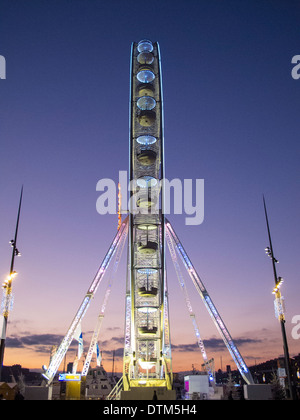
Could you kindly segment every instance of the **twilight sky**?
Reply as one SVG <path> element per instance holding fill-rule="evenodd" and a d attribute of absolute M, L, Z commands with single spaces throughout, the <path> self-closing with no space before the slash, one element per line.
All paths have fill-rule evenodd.
<path fill-rule="evenodd" d="M 268 244 L 262 198 L 265 193 L 278 274 L 286 280 L 282 288 L 286 306 L 286 327 L 291 357 L 300 352 L 300 341 L 291 337 L 293 315 L 300 315 L 299 248 L 299 121 L 300 81 L 292 78 L 292 57 L 300 53 L 300 6 L 298 1 L 234 0 L 202 0 L 137 2 L 132 0 L 29 0 L 0 0 L 0 54 L 6 58 L 6 80 L 0 80 L 0 144 L 0 276 L 4 280 L 10 268 L 11 249 L 8 243 L 13 237 L 20 191 L 23 183 L 24 193 L 18 244 L 22 257 L 16 260 L 15 269 L 19 272 L 13 287 L 15 301 L 9 320 L 7 345 L 4 364 L 20 363 L 23 367 L 36 368 L 48 363 L 51 344 L 60 344 L 116 232 L 117 215 L 98 215 L 96 208 L 96 182 L 104 177 L 118 181 L 119 170 L 128 170 L 129 65 L 131 43 L 145 38 L 159 42 L 162 58 L 165 128 L 166 175 L 168 179 L 205 179 L 204 222 L 198 226 L 185 226 L 185 215 L 170 215 L 169 218 L 246 362 L 250 366 L 283 354 L 280 327 L 274 315 L 272 291 L 274 284 L 271 262 L 263 250 Z M 174 371 L 200 368 L 202 358 L 170 258 L 168 258 L 168 283 L 170 295 L 170 316 Z M 121 370 L 124 322 L 125 251 L 106 311 L 99 343 L 102 350 L 104 367 L 111 371 L 112 350 L 116 351 L 117 369 Z M 208 356 L 214 357 L 217 368 L 233 363 L 191 282 L 186 277 L 193 307 Z M 106 281 L 100 288 L 82 323 L 86 351 L 106 289 Z M 68 361 L 74 360 L 74 347 L 68 354 Z"/>

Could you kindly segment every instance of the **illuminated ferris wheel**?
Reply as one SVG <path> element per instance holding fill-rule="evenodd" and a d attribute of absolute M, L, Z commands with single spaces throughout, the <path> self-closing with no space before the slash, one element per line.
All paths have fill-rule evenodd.
<path fill-rule="evenodd" d="M 164 175 L 163 105 L 159 43 L 153 43 L 147 40 L 143 40 L 138 43 L 133 43 L 131 54 L 130 164 L 131 195 L 129 213 L 129 263 L 130 271 L 128 277 L 126 311 L 126 325 L 131 326 L 126 331 L 127 336 L 125 341 L 123 382 L 125 390 L 143 384 L 150 386 L 162 386 L 172 389 L 171 350 L 170 346 L 168 308 L 165 269 L 165 235 L 164 202 L 161 185 Z"/>
<path fill-rule="evenodd" d="M 159 44 L 147 40 L 132 44 L 130 81 L 129 174 L 130 187 L 129 214 L 123 222 L 119 221 L 117 232 L 63 340 L 53 353 L 48 367 L 44 368 L 44 377 L 49 385 L 52 381 L 72 341 L 76 336 L 80 324 L 111 262 L 115 258 L 113 272 L 117 269 L 125 242 L 128 236 L 128 265 L 125 304 L 125 331 L 123 369 L 123 375 L 109 399 L 120 398 L 121 393 L 143 388 L 165 390 L 164 396 L 171 395 L 173 382 L 166 268 L 166 247 L 169 250 L 195 333 L 198 345 L 203 357 L 204 365 L 210 380 L 214 379 L 213 365 L 207 356 L 188 294 L 179 261 L 187 272 L 213 321 L 241 375 L 247 384 L 253 384 L 253 379 L 249 370 L 204 285 L 170 222 L 165 218 L 164 185 L 165 174 L 164 161 L 163 106 L 161 64 Z M 81 374 L 86 376 L 100 336 L 100 330 L 110 290 L 109 284 L 98 318 Z"/>

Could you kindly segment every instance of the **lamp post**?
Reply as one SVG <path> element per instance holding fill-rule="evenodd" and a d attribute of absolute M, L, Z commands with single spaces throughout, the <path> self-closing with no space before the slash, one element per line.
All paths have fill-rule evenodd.
<path fill-rule="evenodd" d="M 281 295 L 280 288 L 284 280 L 280 277 L 277 277 L 276 264 L 278 261 L 274 256 L 271 238 L 269 225 L 265 199 L 263 195 L 264 210 L 265 214 L 268 234 L 269 242 L 269 247 L 266 247 L 265 250 L 267 254 L 271 259 L 272 263 L 275 286 L 272 292 L 275 296 L 275 308 L 276 316 L 280 322 L 283 342 L 284 354 L 286 372 L 289 391 L 290 397 L 294 400 L 294 393 L 292 385 L 291 377 L 291 373 L 289 353 L 287 340 L 285 326 L 285 319 L 283 305 L 283 301 Z"/>
<path fill-rule="evenodd" d="M 17 219 L 14 239 L 11 240 L 10 243 L 12 247 L 12 253 L 10 270 L 10 274 L 2 285 L 4 292 L 1 317 L 3 317 L 2 321 L 3 323 L 1 331 L 0 354 L 0 380 L 1 382 L 2 368 L 4 359 L 4 355 L 6 338 L 6 332 L 8 320 L 9 311 L 12 305 L 12 282 L 17 274 L 14 270 L 14 262 L 15 256 L 19 256 L 21 255 L 17 247 L 17 239 L 19 223 L 23 192 L 23 185 L 22 187 L 20 197 Z"/>

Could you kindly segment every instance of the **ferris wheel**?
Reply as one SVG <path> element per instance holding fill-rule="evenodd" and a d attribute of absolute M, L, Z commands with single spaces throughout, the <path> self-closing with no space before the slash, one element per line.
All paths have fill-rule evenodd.
<path fill-rule="evenodd" d="M 213 381 L 213 369 L 206 352 L 196 319 L 191 306 L 177 256 L 186 270 L 243 378 L 247 384 L 253 384 L 253 379 L 249 370 L 213 302 L 208 292 L 171 224 L 165 217 L 164 181 L 165 177 L 164 154 L 164 129 L 161 61 L 159 45 L 148 40 L 132 43 L 131 52 L 129 149 L 129 179 L 130 187 L 129 215 L 122 223 L 119 216 L 118 230 L 64 338 L 52 356 L 48 367 L 44 368 L 44 378 L 51 383 L 96 292 L 114 256 L 116 257 L 115 268 L 117 268 L 125 241 L 128 236 L 127 247 L 128 270 L 126 283 L 123 375 L 117 387 L 125 392 L 137 387 L 162 388 L 172 390 L 173 381 L 169 313 L 168 290 L 166 271 L 166 249 L 169 249 L 179 282 L 194 329 L 198 345 L 203 357 L 205 369 Z M 82 374 L 86 375 L 99 335 L 106 304 L 109 294 L 105 294 Z"/>

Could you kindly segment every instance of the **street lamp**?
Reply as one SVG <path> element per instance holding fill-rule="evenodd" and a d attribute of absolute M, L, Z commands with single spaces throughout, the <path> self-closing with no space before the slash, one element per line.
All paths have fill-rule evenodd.
<path fill-rule="evenodd" d="M 266 253 L 272 261 L 273 272 L 274 276 L 275 286 L 272 292 L 275 296 L 274 306 L 275 308 L 275 314 L 280 323 L 283 341 L 284 355 L 286 372 L 289 391 L 291 399 L 294 399 L 294 393 L 292 385 L 291 376 L 290 362 L 288 346 L 285 328 L 285 321 L 283 299 L 279 290 L 284 280 L 280 277 L 277 277 L 276 267 L 276 263 L 280 262 L 274 257 L 274 256 L 271 238 L 266 207 L 265 200 L 263 196 L 264 209 L 266 220 L 268 234 L 269 240 L 269 247 L 265 248 Z"/>
<path fill-rule="evenodd" d="M 265 250 L 266 254 L 276 263 L 279 263 L 279 261 L 275 258 L 274 257 L 272 254 L 272 252 L 269 247 L 266 247 Z"/>
<path fill-rule="evenodd" d="M 15 233 L 14 239 L 11 240 L 10 243 L 13 249 L 12 252 L 10 271 L 10 273 L 2 285 L 3 290 L 2 313 L 1 315 L 3 324 L 1 329 L 0 356 L 0 382 L 1 380 L 2 369 L 4 358 L 4 354 L 6 338 L 6 332 L 8 320 L 9 311 L 11 310 L 13 300 L 12 289 L 12 284 L 13 280 L 18 273 L 14 270 L 14 261 L 15 257 L 21 255 L 19 251 L 16 246 L 17 242 L 18 229 L 19 225 L 20 214 L 23 192 L 23 186 L 22 186 L 19 204 Z"/>

